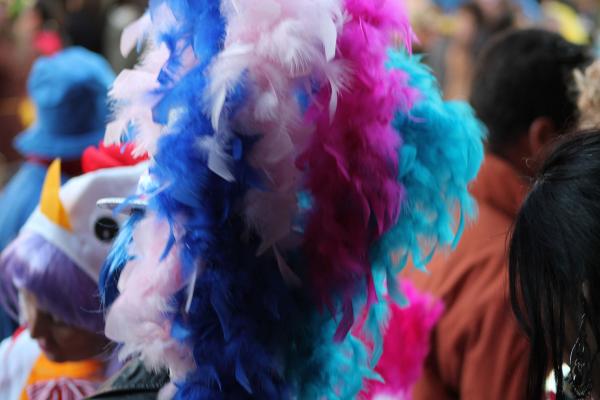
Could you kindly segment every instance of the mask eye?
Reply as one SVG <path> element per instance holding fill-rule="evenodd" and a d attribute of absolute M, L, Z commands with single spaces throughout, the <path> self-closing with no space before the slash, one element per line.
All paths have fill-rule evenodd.
<path fill-rule="evenodd" d="M 106 242 L 111 242 L 117 235 L 119 231 L 119 226 L 117 222 L 113 219 L 109 217 L 101 217 L 96 221 L 94 229 L 96 237 L 101 241 Z"/>

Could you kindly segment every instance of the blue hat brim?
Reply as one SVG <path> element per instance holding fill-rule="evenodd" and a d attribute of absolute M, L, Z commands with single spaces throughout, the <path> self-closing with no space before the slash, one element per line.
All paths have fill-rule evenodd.
<path fill-rule="evenodd" d="M 89 146 L 98 144 L 102 139 L 104 135 L 104 129 L 101 129 L 71 136 L 60 135 L 49 132 L 39 128 L 39 126 L 35 125 L 21 133 L 16 137 L 13 143 L 14 147 L 23 155 L 35 155 L 51 159 L 54 158 L 75 159 L 79 158 L 85 149 Z"/>

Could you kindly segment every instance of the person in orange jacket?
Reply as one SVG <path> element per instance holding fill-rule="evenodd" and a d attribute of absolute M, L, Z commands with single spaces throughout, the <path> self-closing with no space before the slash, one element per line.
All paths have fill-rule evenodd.
<path fill-rule="evenodd" d="M 508 32 L 493 40 L 480 57 L 475 73 L 471 94 L 471 102 L 478 116 L 488 128 L 487 155 L 479 175 L 471 190 L 479 205 L 479 218 L 472 226 L 468 227 L 454 252 L 435 256 L 427 266 L 431 274 L 408 273 L 417 287 L 441 299 L 445 305 L 445 313 L 431 335 L 431 351 L 427 359 L 423 378 L 416 384 L 414 400 L 474 399 L 524 399 L 526 389 L 528 342 L 511 312 L 508 298 L 506 245 L 508 232 L 527 190 L 528 177 L 533 174 L 533 167 L 527 160 L 539 154 L 544 145 L 569 128 L 576 120 L 576 97 L 571 95 L 574 69 L 587 65 L 589 58 L 585 48 L 567 42 L 555 33 L 532 29 Z"/>

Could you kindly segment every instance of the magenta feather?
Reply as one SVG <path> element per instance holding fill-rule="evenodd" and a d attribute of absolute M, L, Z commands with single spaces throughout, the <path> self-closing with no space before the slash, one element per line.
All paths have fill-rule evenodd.
<path fill-rule="evenodd" d="M 412 398 L 412 389 L 421 376 L 425 360 L 430 348 L 430 338 L 432 330 L 443 313 L 444 307 L 442 302 L 428 294 L 419 292 L 409 281 L 405 280 L 401 282 L 401 288 L 408 301 L 408 305 L 403 307 L 396 304 L 391 305 L 390 315 L 384 335 L 383 354 L 375 370 L 382 378 L 384 382 L 374 381 L 369 382 L 363 394 L 363 398 L 377 400 L 391 399 L 402 400 L 408 400 Z"/>
<path fill-rule="evenodd" d="M 387 50 L 400 34 L 409 49 L 412 35 L 407 17 L 401 2 L 390 0 L 345 0 L 345 6 L 349 19 L 338 42 L 337 56 L 352 68 L 350 87 L 341 94 L 333 120 L 319 106 L 312 106 L 307 113 L 307 121 L 316 125 L 316 131 L 307 151 L 297 160 L 306 173 L 306 183 L 314 204 L 306 229 L 305 249 L 310 261 L 309 273 L 318 297 L 333 310 L 337 301 L 342 301 L 343 316 L 336 334 L 337 339 L 343 338 L 353 324 L 353 301 L 363 288 L 367 288 L 368 303 L 376 301 L 372 281 L 369 248 L 397 219 L 404 190 L 397 180 L 398 162 L 397 151 L 402 142 L 390 123 L 398 110 L 408 112 L 418 92 L 408 86 L 408 76 L 401 71 L 388 71 L 385 66 Z M 317 100 L 326 105 L 332 91 L 326 87 L 317 95 Z"/>

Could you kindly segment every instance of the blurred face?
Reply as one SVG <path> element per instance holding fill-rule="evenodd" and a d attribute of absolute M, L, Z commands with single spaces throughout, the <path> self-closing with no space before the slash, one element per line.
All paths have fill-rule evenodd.
<path fill-rule="evenodd" d="M 51 361 L 57 362 L 80 361 L 98 356 L 104 352 L 108 343 L 107 339 L 102 335 L 90 332 L 80 328 L 68 325 L 46 312 L 39 309 L 36 297 L 31 293 L 23 289 L 21 293 L 24 301 L 24 310 L 28 329 L 32 337 L 36 339 L 42 350 Z"/>
<path fill-rule="evenodd" d="M 502 0 L 476 0 L 476 3 L 480 6 L 484 13 L 489 19 L 494 20 L 505 13 L 507 9 L 506 1 Z"/>
<path fill-rule="evenodd" d="M 478 33 L 477 21 L 474 15 L 470 12 L 463 9 L 458 11 L 457 18 L 457 29 L 454 35 L 455 39 L 464 45 L 468 45 L 472 44 L 475 40 Z"/>

